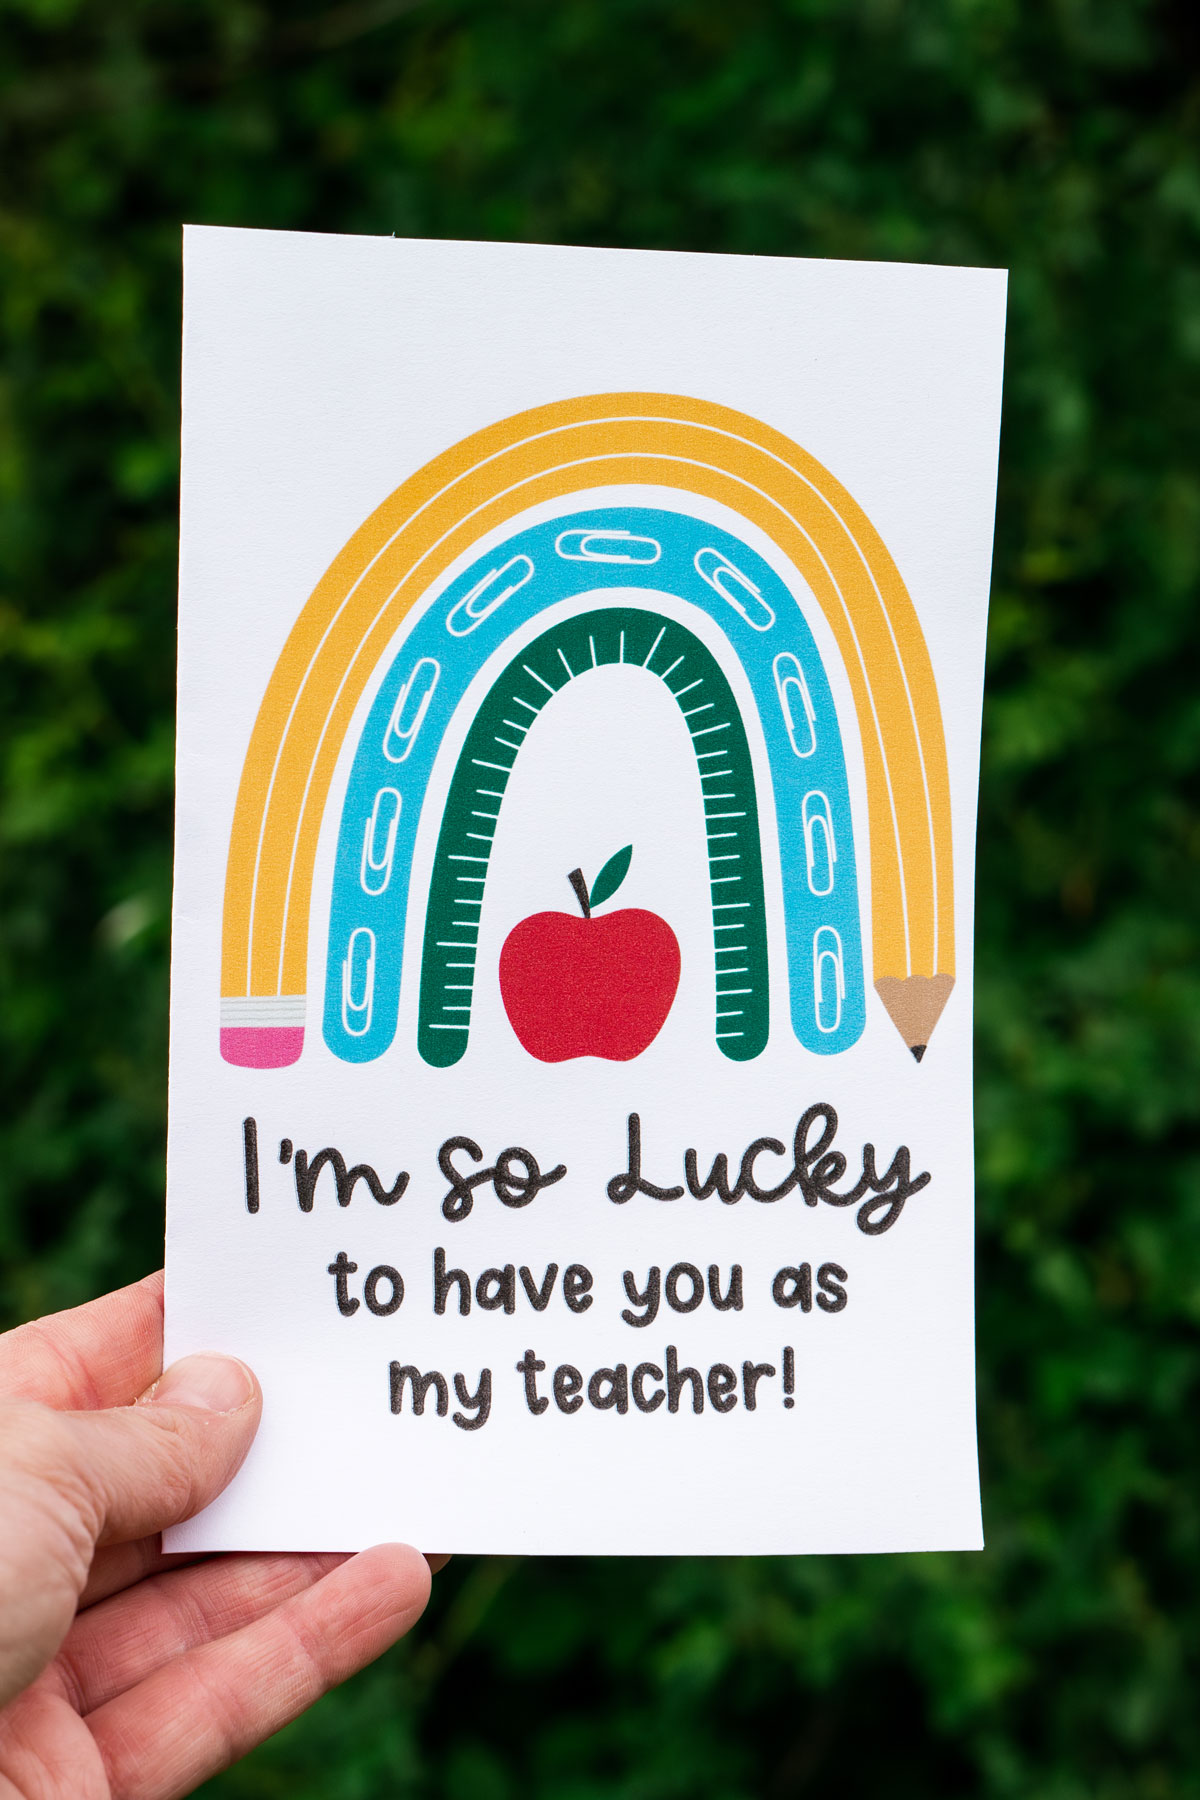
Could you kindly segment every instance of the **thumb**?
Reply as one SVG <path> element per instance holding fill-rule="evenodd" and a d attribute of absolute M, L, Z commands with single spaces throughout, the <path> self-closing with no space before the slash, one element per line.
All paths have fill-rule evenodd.
<path fill-rule="evenodd" d="M 173 1365 L 137 1405 L 108 1411 L 64 1413 L 31 1401 L 0 1402 L 0 1706 L 35 1677 L 55 1653 L 70 1624 L 97 1544 L 147 1536 L 200 1510 L 224 1488 L 244 1460 L 261 1416 L 261 1394 L 251 1370 L 233 1358 L 192 1356 Z"/>
<path fill-rule="evenodd" d="M 192 1355 L 172 1365 L 137 1404 L 128 1408 L 68 1414 L 74 1471 L 92 1511 L 91 1524 L 98 1544 L 136 1540 L 196 1514 L 222 1491 L 243 1463 L 261 1418 L 262 1395 L 255 1377 L 245 1364 L 228 1356 Z"/>

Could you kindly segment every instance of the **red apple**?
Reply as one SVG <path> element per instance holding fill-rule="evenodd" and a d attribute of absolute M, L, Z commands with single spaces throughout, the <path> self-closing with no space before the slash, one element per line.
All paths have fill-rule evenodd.
<path fill-rule="evenodd" d="M 507 935 L 499 960 L 500 989 L 507 1015 L 520 1042 L 534 1058 L 549 1063 L 590 1055 L 616 1061 L 630 1060 L 649 1047 L 666 1020 L 677 990 L 681 965 L 679 945 L 672 928 L 657 914 L 637 907 L 593 917 L 580 871 L 570 877 L 584 909 L 583 917 L 549 910 L 525 918 Z M 603 892 L 607 898 L 618 884 L 614 880 Z M 594 886 L 599 893 L 608 864 Z"/>

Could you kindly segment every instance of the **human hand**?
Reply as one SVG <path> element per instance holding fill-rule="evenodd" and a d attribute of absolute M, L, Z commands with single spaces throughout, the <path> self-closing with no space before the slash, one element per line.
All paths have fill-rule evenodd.
<path fill-rule="evenodd" d="M 162 1274 L 93 1303 L 0 1336 L 0 1800 L 174 1800 L 232 1762 L 388 1647 L 414 1623 L 429 1598 L 430 1566 L 415 1550 L 389 1544 L 355 1555 L 243 1554 L 201 1561 L 162 1555 L 157 1533 L 208 1505 L 239 1469 L 259 1423 L 262 1395 L 250 1370 L 230 1357 L 186 1357 L 161 1376 Z"/>

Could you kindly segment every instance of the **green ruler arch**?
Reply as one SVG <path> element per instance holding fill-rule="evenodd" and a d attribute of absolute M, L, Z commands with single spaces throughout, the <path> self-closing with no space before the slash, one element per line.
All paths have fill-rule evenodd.
<path fill-rule="evenodd" d="M 550 627 L 511 660 L 489 691 L 471 724 L 451 781 L 437 844 L 425 925 L 418 1017 L 418 1050 L 426 1063 L 444 1068 L 460 1061 L 468 1042 L 480 917 L 492 845 L 509 776 L 535 718 L 556 694 L 602 665 L 624 664 L 640 667 L 663 682 L 679 707 L 693 743 L 706 822 L 716 971 L 715 1039 L 724 1054 L 735 1061 L 751 1060 L 766 1046 L 769 1024 L 767 945 L 761 850 L 754 773 L 744 727 L 735 697 L 716 659 L 694 633 L 658 612 L 603 606 Z"/>

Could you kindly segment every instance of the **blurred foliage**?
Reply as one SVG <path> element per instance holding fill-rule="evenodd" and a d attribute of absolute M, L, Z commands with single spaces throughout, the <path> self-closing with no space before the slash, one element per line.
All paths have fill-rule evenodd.
<path fill-rule="evenodd" d="M 613 0 L 0 0 L 0 1176 L 0 1307 L 9 1319 L 74 1302 L 150 1267 L 159 1258 L 169 894 L 180 222 L 1010 265 L 1008 377 L 981 811 L 978 997 L 980 1397 L 988 1551 L 977 1557 L 452 1565 L 413 1640 L 207 1790 L 215 1796 L 445 1796 L 447 1800 L 756 1800 L 847 1792 L 1159 1800 L 1200 1793 L 1197 1391 L 1200 1305 L 1200 979 L 1197 974 L 1200 698 L 1190 643 L 1200 557 L 1200 10 L 1182 0 Z"/>

